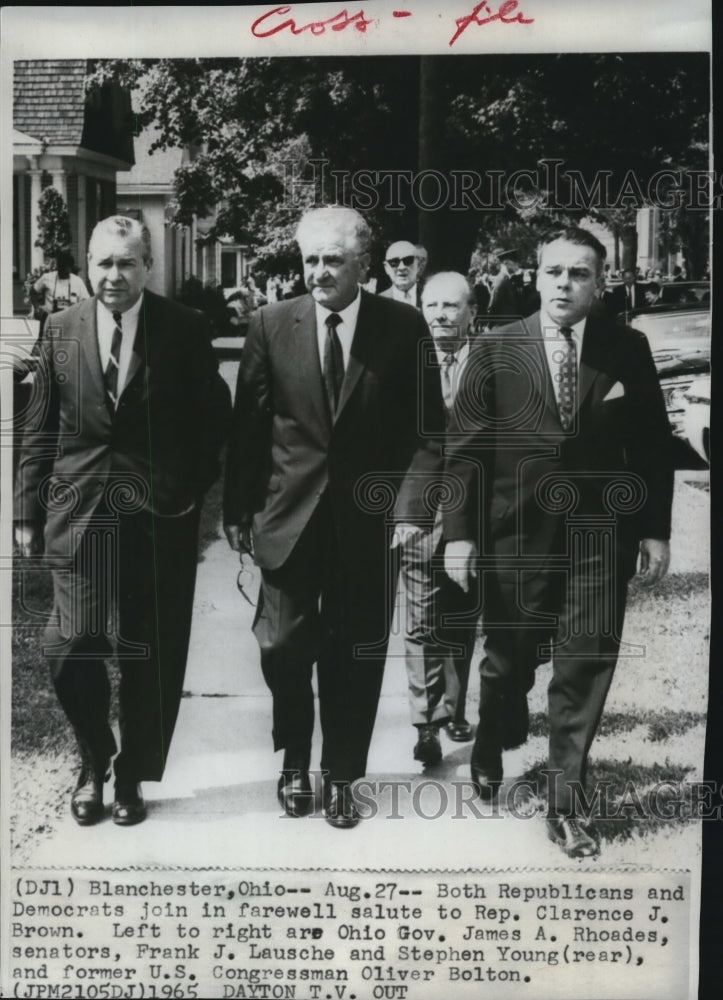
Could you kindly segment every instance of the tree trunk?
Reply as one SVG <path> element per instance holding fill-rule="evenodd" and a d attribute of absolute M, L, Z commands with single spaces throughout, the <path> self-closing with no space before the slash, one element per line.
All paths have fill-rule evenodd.
<path fill-rule="evenodd" d="M 622 270 L 629 269 L 635 270 L 637 261 L 638 245 L 637 229 L 635 223 L 623 226 L 621 230 L 622 252 Z"/>
<path fill-rule="evenodd" d="M 449 171 L 449 148 L 446 138 L 447 120 L 449 111 L 444 60 L 436 56 L 422 56 L 420 60 L 419 101 L 419 157 L 418 162 L 419 198 L 424 204 L 418 204 L 419 241 L 429 253 L 428 274 L 438 270 L 457 270 L 466 275 L 469 268 L 480 216 L 471 209 L 452 211 L 451 206 L 454 202 L 454 192 Z M 428 179 L 422 183 L 422 176 L 429 171 Z M 438 180 L 431 174 L 432 170 L 438 173 Z"/>

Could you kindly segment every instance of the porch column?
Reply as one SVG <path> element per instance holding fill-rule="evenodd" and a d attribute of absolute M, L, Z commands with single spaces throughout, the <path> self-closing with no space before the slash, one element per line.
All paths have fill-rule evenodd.
<path fill-rule="evenodd" d="M 31 179 L 30 202 L 30 248 L 31 270 L 44 264 L 44 254 L 42 248 L 36 245 L 40 232 L 38 221 L 39 203 L 42 191 L 42 170 L 35 168 L 28 171 Z"/>

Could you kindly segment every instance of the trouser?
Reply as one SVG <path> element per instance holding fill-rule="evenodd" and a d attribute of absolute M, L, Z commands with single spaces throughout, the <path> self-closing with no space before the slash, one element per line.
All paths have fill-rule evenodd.
<path fill-rule="evenodd" d="M 584 787 L 589 750 L 600 720 L 617 661 L 625 611 L 627 578 L 604 564 L 601 555 L 578 555 L 565 570 L 499 574 L 490 584 L 490 601 L 485 600 L 485 655 L 480 665 L 480 731 L 489 743 L 504 747 L 516 745 L 526 737 L 526 693 L 532 687 L 536 666 L 552 659 L 553 671 L 548 688 L 549 737 L 548 772 L 548 799 L 551 814 L 567 815 L 575 810 L 575 785 Z M 550 624 L 535 624 L 545 617 Z M 488 628 L 487 621 L 499 623 Z"/>
<path fill-rule="evenodd" d="M 321 767 L 330 781 L 352 781 L 364 775 L 380 695 L 397 570 L 383 534 L 372 544 L 342 553 L 329 502 L 324 497 L 286 562 L 279 569 L 262 569 L 260 594 L 253 630 L 260 647 L 262 672 L 273 697 L 273 749 L 284 749 L 299 763 L 308 762 L 314 723 L 313 665 L 316 661 L 322 742 Z"/>
<path fill-rule="evenodd" d="M 120 671 L 119 696 L 120 752 L 114 763 L 115 777 L 136 781 L 162 779 L 180 702 L 190 633 L 197 558 L 198 511 L 175 518 L 153 517 L 145 512 L 114 516 L 102 504 L 83 534 L 68 568 L 53 570 L 54 609 L 46 629 L 46 644 L 42 652 L 47 656 L 56 693 L 75 732 L 84 759 L 102 772 L 117 748 L 109 722 L 110 689 L 105 660 L 115 653 Z"/>
<path fill-rule="evenodd" d="M 401 557 L 401 576 L 406 598 L 405 662 L 407 673 L 411 721 L 414 725 L 464 720 L 470 665 L 475 643 L 479 613 L 478 589 L 474 586 L 466 593 L 449 579 L 443 568 L 444 543 L 440 540 L 441 532 L 436 530 L 416 535 L 407 543 Z"/>

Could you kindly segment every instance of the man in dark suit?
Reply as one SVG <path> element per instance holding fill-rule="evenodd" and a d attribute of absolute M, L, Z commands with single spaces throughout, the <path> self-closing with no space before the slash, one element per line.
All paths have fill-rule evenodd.
<path fill-rule="evenodd" d="M 22 555 L 40 552 L 44 522 L 45 555 L 53 570 L 54 604 L 44 646 L 57 696 L 73 727 L 83 762 L 70 811 L 81 826 L 93 823 L 103 816 L 103 786 L 116 745 L 109 723 L 110 689 L 104 660 L 115 650 L 119 666 L 120 752 L 114 761 L 115 793 L 112 816 L 118 825 L 131 825 L 146 818 L 140 781 L 161 780 L 180 703 L 190 629 L 196 568 L 199 513 L 203 495 L 218 474 L 218 459 L 230 413 L 229 391 L 219 375 L 206 324 L 199 313 L 144 291 L 152 261 L 148 231 L 134 220 L 117 215 L 99 222 L 90 239 L 87 265 L 95 296 L 52 317 L 45 330 L 37 369 L 38 403 L 27 420 L 17 484 L 16 540 Z"/>
<path fill-rule="evenodd" d="M 479 570 L 485 630 L 485 656 L 481 664 L 479 724 L 472 756 L 472 777 L 484 798 L 496 795 L 502 778 L 502 748 L 518 745 L 527 735 L 526 693 L 533 684 L 536 665 L 553 659 L 553 674 L 548 691 L 550 737 L 547 771 L 549 836 L 572 858 L 596 855 L 599 842 L 579 820 L 588 754 L 604 705 L 619 652 L 628 584 L 639 556 L 642 580 L 651 585 L 667 572 L 673 483 L 669 424 L 647 340 L 635 330 L 612 323 L 593 308 L 601 289 L 605 250 L 596 238 L 585 229 L 571 228 L 550 236 L 540 248 L 538 280 L 542 310 L 528 319 L 480 338 L 465 369 L 455 407 L 448 468 L 466 484 L 466 502 L 444 518 L 445 560 L 450 577 L 465 589 Z"/>
<path fill-rule="evenodd" d="M 487 311 L 489 318 L 488 325 L 492 327 L 509 322 L 516 317 L 522 315 L 522 276 L 518 260 L 518 251 L 513 249 L 509 250 L 498 248 L 494 250 L 493 265 L 496 269 L 491 280 L 490 295 L 490 301 Z"/>
<path fill-rule="evenodd" d="M 646 285 L 636 280 L 636 271 L 632 268 L 625 268 L 622 273 L 623 283 L 615 286 L 607 293 L 603 300 L 607 305 L 610 316 L 624 315 L 626 323 L 634 310 L 645 308 L 647 303 L 645 295 Z"/>
<path fill-rule="evenodd" d="M 420 274 L 422 269 L 420 265 L 420 248 L 408 241 L 397 241 L 389 246 L 386 252 L 384 266 L 386 273 L 392 284 L 380 294 L 384 297 L 393 299 L 420 308 L 421 304 L 421 286 L 419 280 Z"/>
<path fill-rule="evenodd" d="M 311 670 L 316 661 L 322 737 L 323 804 L 326 820 L 334 827 L 354 826 L 359 819 L 350 784 L 364 774 L 381 685 L 398 565 L 390 556 L 393 519 L 406 524 L 397 530 L 402 542 L 415 523 L 430 520 L 422 484 L 439 472 L 444 417 L 437 366 L 422 363 L 428 331 L 418 310 L 359 290 L 369 267 L 370 230 L 361 216 L 351 209 L 334 207 L 312 210 L 302 217 L 297 232 L 309 295 L 261 308 L 252 320 L 239 372 L 225 486 L 225 526 L 232 548 L 252 551 L 263 576 L 254 629 L 260 647 L 262 671 L 273 696 L 273 748 L 285 750 L 277 797 L 289 816 L 305 816 L 313 806 L 309 773 L 314 711 Z"/>
<path fill-rule="evenodd" d="M 412 535 L 401 550 L 401 576 L 406 596 L 405 661 L 407 671 L 411 719 L 418 733 L 413 757 L 425 764 L 434 764 L 442 758 L 439 730 L 444 727 L 449 738 L 456 742 L 470 741 L 473 735 L 465 710 L 470 664 L 474 649 L 479 614 L 476 587 L 466 594 L 448 578 L 443 569 L 442 510 L 438 505 L 432 523 Z M 433 338 L 446 413 L 451 414 L 460 377 L 469 356 L 476 306 L 474 293 L 463 275 L 456 272 L 439 272 L 428 279 L 422 292 L 422 311 Z"/>

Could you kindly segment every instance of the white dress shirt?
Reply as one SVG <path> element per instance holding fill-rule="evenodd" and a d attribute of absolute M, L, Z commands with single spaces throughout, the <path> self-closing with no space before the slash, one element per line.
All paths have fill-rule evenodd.
<path fill-rule="evenodd" d="M 469 340 L 466 340 L 455 352 L 447 351 L 435 340 L 435 348 L 441 371 L 443 397 L 446 406 L 450 410 L 455 400 L 462 371 L 469 355 Z M 448 366 L 445 360 L 451 352 L 455 360 Z M 449 386 L 445 385 L 445 371 L 449 378 Z"/>
<path fill-rule="evenodd" d="M 406 291 L 406 292 L 399 289 L 394 285 L 392 285 L 392 296 L 395 300 L 408 303 L 416 307 L 417 303 L 417 282 Z"/>
<path fill-rule="evenodd" d="M 331 310 L 315 302 L 317 339 L 320 364 L 323 372 L 324 355 L 327 333 L 326 321 L 329 315 L 336 314 L 341 318 L 341 322 L 337 325 L 336 330 L 342 349 L 344 369 L 346 371 L 348 365 L 352 341 L 356 327 L 361 300 L 361 295 L 358 289 L 356 298 L 343 310 Z"/>
<path fill-rule="evenodd" d="M 137 329 L 138 319 L 143 300 L 142 294 L 131 308 L 121 314 L 122 337 L 119 361 L 118 384 L 118 399 L 124 389 Z M 102 371 L 105 372 L 109 360 L 115 324 L 112 313 L 99 299 L 96 306 L 96 320 L 99 351 Z"/>

